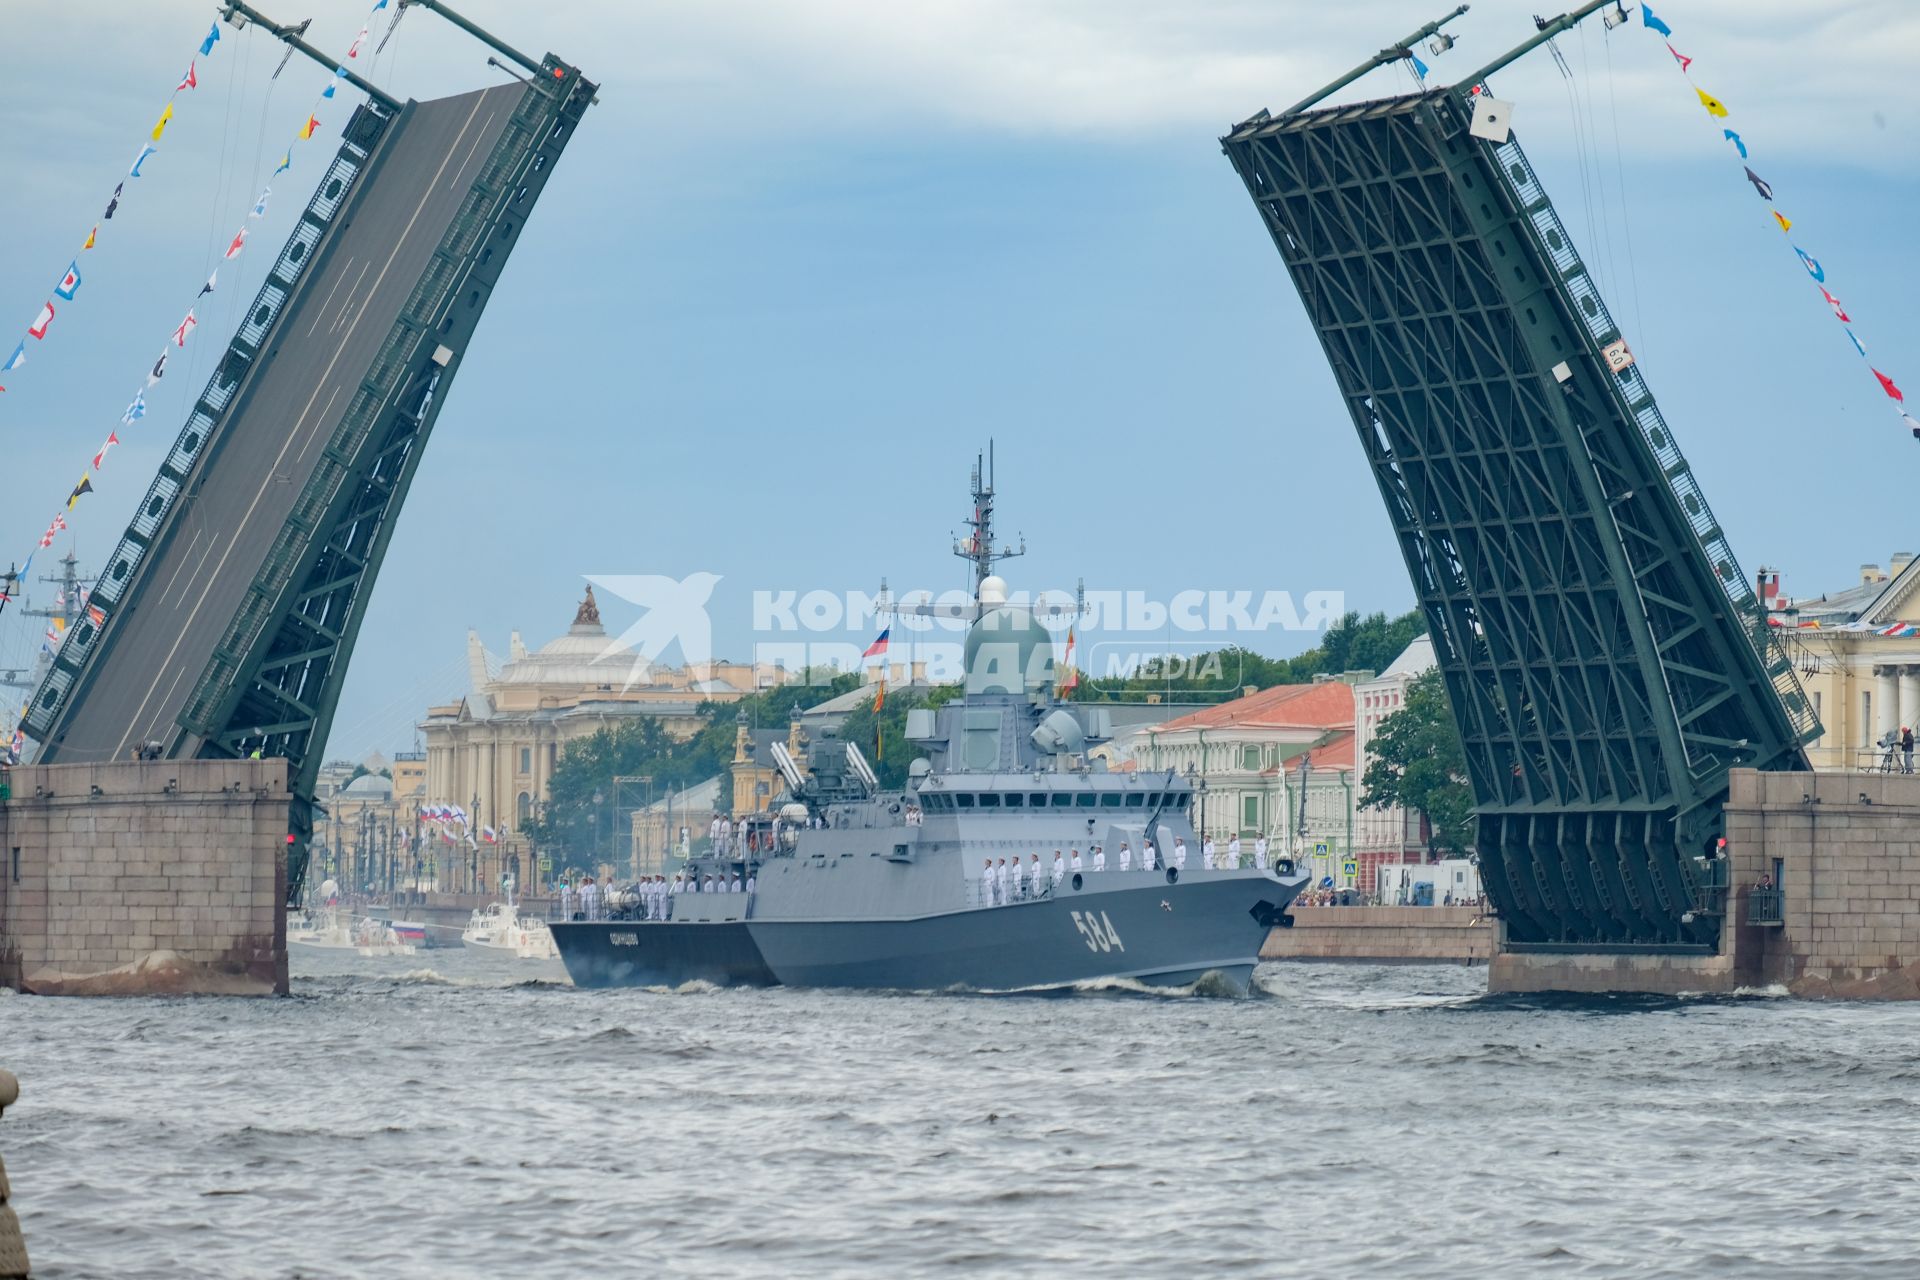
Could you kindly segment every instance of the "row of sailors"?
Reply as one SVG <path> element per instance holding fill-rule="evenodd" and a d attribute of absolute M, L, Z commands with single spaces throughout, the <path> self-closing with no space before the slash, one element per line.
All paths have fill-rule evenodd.
<path fill-rule="evenodd" d="M 1002 905 L 1015 901 L 1043 896 L 1063 883 L 1068 874 L 1105 871 L 1109 862 L 1102 846 L 1095 844 L 1086 860 L 1078 848 L 1072 848 L 1065 856 L 1056 848 L 1051 864 L 1043 866 L 1039 853 L 1032 854 L 1024 867 L 1016 854 L 1010 864 L 1006 857 L 985 859 L 982 876 L 982 899 L 989 905 Z M 1238 836 L 1231 838 L 1223 854 L 1209 837 L 1202 846 L 1202 867 L 1206 869 L 1239 868 L 1243 851 Z M 1177 836 L 1166 860 L 1168 866 L 1184 871 L 1189 851 L 1182 836 Z M 1140 870 L 1153 871 L 1160 867 L 1153 842 L 1144 840 L 1138 856 Z M 1128 842 L 1122 841 L 1116 854 L 1117 870 L 1131 870 L 1136 857 Z M 1262 871 L 1268 868 L 1269 842 L 1262 836 L 1254 844 L 1254 865 Z"/>
<path fill-rule="evenodd" d="M 716 876 L 709 872 L 703 876 L 678 872 L 670 881 L 665 875 L 658 874 L 645 878 L 624 890 L 616 890 L 611 884 L 599 885 L 588 879 L 575 891 L 571 885 L 562 883 L 560 894 L 561 919 L 581 918 L 587 920 L 605 919 L 622 902 L 638 908 L 639 918 L 661 920 L 671 916 L 671 898 L 684 893 L 755 893 L 757 886 L 756 878 L 750 873 L 743 880 L 738 872 Z"/>

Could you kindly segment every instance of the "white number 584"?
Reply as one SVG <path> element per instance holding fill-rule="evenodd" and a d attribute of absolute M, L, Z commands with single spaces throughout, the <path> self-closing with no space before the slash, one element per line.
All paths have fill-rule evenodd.
<path fill-rule="evenodd" d="M 1106 913 L 1071 911 L 1071 916 L 1090 951 L 1109 952 L 1116 950 L 1124 951 L 1124 946 Z"/>

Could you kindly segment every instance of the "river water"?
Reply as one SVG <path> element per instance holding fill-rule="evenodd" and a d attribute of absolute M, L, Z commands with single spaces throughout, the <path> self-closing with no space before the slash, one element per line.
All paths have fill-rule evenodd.
<path fill-rule="evenodd" d="M 23 1079 L 23 1102 L 0 1122 L 0 1142 L 41 1280 L 65 1277 L 1038 1276 L 1898 1276 L 1920 1275 L 1920 1007 L 1814 1004 L 1775 999 L 1489 999 L 1477 968 L 1264 966 L 1261 998 L 1232 1000 L 1108 990 L 1053 996 L 888 995 L 794 991 L 577 992 L 553 971 L 456 952 L 300 966 L 293 1000 L 56 1000 L 0 995 L 0 1062 Z"/>

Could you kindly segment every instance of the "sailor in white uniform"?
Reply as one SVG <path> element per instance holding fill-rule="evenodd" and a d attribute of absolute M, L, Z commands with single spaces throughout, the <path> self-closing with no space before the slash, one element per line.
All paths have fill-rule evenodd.
<path fill-rule="evenodd" d="M 1069 864 L 1069 870 L 1077 874 L 1083 870 L 1083 862 L 1080 850 L 1075 847 L 1071 849 Z"/>
<path fill-rule="evenodd" d="M 995 867 L 995 876 L 996 890 L 1002 904 L 1009 904 L 1013 901 L 1015 885 L 1010 881 L 1006 858 L 1002 857 L 998 861 Z"/>
<path fill-rule="evenodd" d="M 1269 845 L 1267 840 L 1264 836 L 1260 836 L 1255 839 L 1254 850 L 1254 866 L 1260 870 L 1267 870 L 1269 863 Z"/>
<path fill-rule="evenodd" d="M 1141 864 L 1143 870 L 1152 871 L 1156 869 L 1156 852 L 1152 840 L 1143 840 L 1143 845 L 1141 853 Z"/>
<path fill-rule="evenodd" d="M 1169 853 L 1169 865 L 1176 869 L 1184 870 L 1187 859 L 1187 851 L 1184 841 L 1184 837 L 1176 836 L 1174 849 Z"/>
<path fill-rule="evenodd" d="M 1045 874 L 1041 864 L 1039 854 L 1033 853 L 1028 868 L 1027 892 L 1029 897 L 1038 898 L 1042 896 Z"/>
<path fill-rule="evenodd" d="M 1237 833 L 1230 837 L 1226 852 L 1227 862 L 1223 865 L 1228 869 L 1239 869 L 1241 865 L 1242 853 L 1242 845 Z"/>
<path fill-rule="evenodd" d="M 1118 869 L 1123 872 L 1130 869 L 1131 855 L 1129 842 L 1123 841 L 1118 851 Z"/>
<path fill-rule="evenodd" d="M 1216 868 L 1216 850 L 1215 843 L 1209 835 L 1204 840 L 1202 847 L 1202 859 L 1201 864 L 1203 869 L 1211 870 Z"/>
<path fill-rule="evenodd" d="M 1097 872 L 1105 871 L 1106 867 L 1106 858 L 1103 847 L 1095 845 L 1092 851 L 1092 869 Z"/>
<path fill-rule="evenodd" d="M 1056 848 L 1051 871 L 1052 886 L 1057 891 L 1066 878 L 1067 864 L 1060 851 Z"/>
<path fill-rule="evenodd" d="M 580 891 L 581 909 L 585 919 L 591 921 L 597 919 L 598 893 L 598 887 L 593 880 L 587 879 L 582 885 Z"/>
<path fill-rule="evenodd" d="M 993 859 L 989 857 L 984 860 L 984 866 L 981 881 L 981 904 L 989 906 L 998 905 L 999 898 L 994 870 Z"/>

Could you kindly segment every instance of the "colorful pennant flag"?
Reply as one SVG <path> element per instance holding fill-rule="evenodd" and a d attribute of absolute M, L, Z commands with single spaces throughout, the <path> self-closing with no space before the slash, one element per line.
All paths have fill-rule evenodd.
<path fill-rule="evenodd" d="M 147 411 L 142 392 L 137 392 L 133 401 L 123 413 L 122 422 L 127 425 L 132 425 L 145 416 Z M 98 459 L 94 466 L 99 467 Z"/>
<path fill-rule="evenodd" d="M 291 161 L 291 154 L 290 149 L 283 156 L 282 160 L 273 172 L 275 176 L 290 169 Z"/>
<path fill-rule="evenodd" d="M 310 139 L 320 124 L 316 116 L 310 115 L 307 121 L 298 134 L 301 139 Z"/>
<path fill-rule="evenodd" d="M 266 217 L 268 199 L 271 194 L 271 187 L 264 189 L 247 216 L 254 219 Z"/>
<path fill-rule="evenodd" d="M 151 132 L 152 141 L 156 143 L 160 141 L 167 125 L 171 121 L 173 113 L 173 104 L 170 100 L 166 105 L 161 116 Z"/>
<path fill-rule="evenodd" d="M 363 43 L 369 35 L 369 27 L 364 24 L 350 45 L 347 55 L 348 59 L 355 59 Z"/>
<path fill-rule="evenodd" d="M 67 501 L 66 507 L 67 511 L 72 511 L 79 498 L 85 494 L 93 492 L 90 475 L 83 473 L 83 478 L 75 487 Z"/>
<path fill-rule="evenodd" d="M 225 260 L 231 260 L 237 257 L 242 252 L 248 231 L 243 227 L 236 235 L 230 243 L 224 254 Z"/>
<path fill-rule="evenodd" d="M 82 247 L 83 250 L 90 250 L 95 247 L 97 241 L 98 225 L 95 224 Z"/>
<path fill-rule="evenodd" d="M 124 181 L 116 186 L 105 211 L 103 220 L 111 220 L 117 208 L 124 186 Z"/>
<path fill-rule="evenodd" d="M 1788 241 L 1797 258 L 1813 280 L 1823 300 L 1843 327 L 1843 331 L 1858 354 L 1865 358 L 1868 350 L 1853 328 L 1851 318 L 1839 300 L 1826 288 L 1827 274 L 1821 262 L 1799 246 Z M 1671 42 L 1672 30 L 1642 4 L 1643 24 L 1668 38 L 1666 47 L 1704 108 L 1717 119 L 1730 114 L 1724 104 L 1692 82 L 1690 75 L 1691 58 L 1681 54 Z M 1898 405 L 1904 405 L 1904 394 L 1890 376 L 1869 364 L 1869 368 L 1885 394 Z M 1743 166 L 1744 176 L 1760 197 L 1769 202 L 1775 201 L 1775 190 L 1749 166 Z M 1722 128 L 1723 138 L 1735 146 L 1742 161 L 1749 158 L 1749 148 L 1739 133 L 1730 128 Z M 1790 234 L 1795 224 L 1784 212 L 1770 208 L 1769 214 L 1783 233 Z M 1901 416 L 1916 440 L 1920 440 L 1920 423 L 1902 409 Z"/>
<path fill-rule="evenodd" d="M 95 470 L 101 469 L 105 458 L 112 447 L 120 443 L 117 433 L 111 433 L 94 457 L 93 464 Z M 136 402 L 141 404 L 142 415 L 144 415 L 144 404 L 136 396 Z"/>
<path fill-rule="evenodd" d="M 68 270 L 55 288 L 56 295 L 67 300 L 73 300 L 83 280 L 77 270 L 77 259 L 70 264 Z"/>
<path fill-rule="evenodd" d="M 149 143 L 143 147 L 129 171 L 128 177 L 141 178 L 141 167 L 146 159 L 157 153 L 157 148 Z"/>
<path fill-rule="evenodd" d="M 36 320 L 27 330 L 29 335 L 37 340 L 43 340 L 51 323 L 55 317 L 55 310 L 50 300 L 49 301 L 43 304 L 43 308 Z"/>
<path fill-rule="evenodd" d="M 23 365 L 26 361 L 24 339 L 16 348 L 4 366 L 0 366 L 0 371 L 11 371 Z"/>
<path fill-rule="evenodd" d="M 201 288 L 196 297 L 202 297 L 212 293 L 214 291 L 217 279 L 217 272 L 218 268 L 215 268 Z"/>
<path fill-rule="evenodd" d="M 164 376 L 164 368 L 169 356 L 164 350 L 153 366 L 147 378 L 146 386 L 150 387 L 157 383 Z"/>
<path fill-rule="evenodd" d="M 190 61 L 189 70 L 177 86 L 175 92 L 190 90 L 197 88 L 196 61 Z"/>
<path fill-rule="evenodd" d="M 196 326 L 198 322 L 192 309 L 190 309 L 185 318 L 175 331 L 173 337 L 174 345 L 179 348 L 184 348 L 189 335 Z"/>
<path fill-rule="evenodd" d="M 200 46 L 199 52 L 202 57 L 211 54 L 214 46 L 221 38 L 218 21 L 212 24 L 207 36 Z"/>

